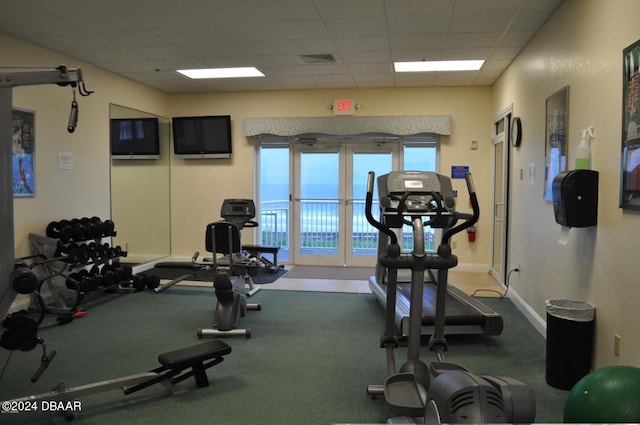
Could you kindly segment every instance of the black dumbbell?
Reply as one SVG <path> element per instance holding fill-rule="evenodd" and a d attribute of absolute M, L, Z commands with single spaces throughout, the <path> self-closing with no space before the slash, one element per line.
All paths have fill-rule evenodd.
<path fill-rule="evenodd" d="M 86 234 L 86 228 L 82 221 L 79 219 L 71 219 L 70 223 L 73 229 L 73 240 L 78 241 L 83 241 L 87 239 Z"/>
<path fill-rule="evenodd" d="M 101 268 L 100 273 L 102 277 L 102 283 L 104 287 L 110 287 L 116 284 L 117 283 L 115 279 L 114 269 L 112 265 L 106 264 Z"/>
<path fill-rule="evenodd" d="M 48 224 L 46 228 L 46 235 L 51 238 L 59 239 L 65 243 L 69 241 L 73 236 L 73 228 L 68 220 L 62 220 L 60 221 L 53 221 Z"/>
<path fill-rule="evenodd" d="M 102 236 L 100 235 L 102 234 L 98 234 L 96 225 L 93 220 L 87 217 L 83 217 L 80 221 L 81 221 L 85 228 L 85 236 L 87 240 L 92 240 Z"/>
<path fill-rule="evenodd" d="M 135 275 L 133 279 L 133 285 L 136 291 L 141 291 L 147 288 L 152 290 L 160 286 L 160 279 L 156 274 L 147 275 L 144 273 L 140 273 Z"/>
<path fill-rule="evenodd" d="M 103 236 L 108 237 L 116 236 L 115 225 L 113 221 L 108 219 L 104 221 L 104 227 Z"/>
<path fill-rule="evenodd" d="M 97 237 L 101 237 L 104 235 L 105 229 L 105 225 L 102 221 L 100 217 L 95 216 L 90 219 L 94 226 Z"/>
<path fill-rule="evenodd" d="M 146 283 L 146 287 L 151 290 L 153 290 L 159 287 L 160 285 L 160 279 L 157 275 L 153 274 L 152 274 L 147 277 Z"/>
<path fill-rule="evenodd" d="M 30 268 L 22 262 L 16 262 L 11 275 L 11 283 L 14 290 L 20 294 L 29 294 L 39 289 L 39 280 Z"/>
<path fill-rule="evenodd" d="M 144 290 L 146 286 L 146 282 L 147 278 L 145 274 L 141 273 L 134 276 L 132 281 L 134 289 L 138 292 Z"/>

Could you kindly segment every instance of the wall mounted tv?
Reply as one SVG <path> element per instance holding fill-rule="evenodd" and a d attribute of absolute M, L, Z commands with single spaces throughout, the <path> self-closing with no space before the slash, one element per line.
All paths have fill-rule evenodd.
<path fill-rule="evenodd" d="M 172 117 L 173 133 L 174 153 L 177 158 L 189 159 L 212 158 L 231 158 L 232 154 L 231 123 L 230 115 L 216 116 Z"/>
<path fill-rule="evenodd" d="M 160 155 L 159 130 L 157 118 L 119 118 L 110 120 L 110 133 L 111 155 L 112 159 L 158 159 Z"/>

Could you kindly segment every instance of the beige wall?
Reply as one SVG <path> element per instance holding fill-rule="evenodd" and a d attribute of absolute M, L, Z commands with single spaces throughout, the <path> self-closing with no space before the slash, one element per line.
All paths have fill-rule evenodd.
<path fill-rule="evenodd" d="M 358 115 L 367 116 L 435 114 L 436 115 L 450 114 L 452 118 L 452 135 L 443 139 L 440 164 L 443 173 L 448 174 L 452 165 L 469 165 L 474 177 L 484 211 L 490 211 L 490 164 L 491 92 L 489 87 L 474 88 L 436 88 L 282 91 L 276 92 L 230 93 L 172 96 L 172 116 L 203 114 L 228 114 L 232 115 L 233 158 L 229 160 L 186 160 L 172 159 L 171 169 L 172 201 L 172 254 L 179 256 L 191 256 L 194 250 L 204 251 L 203 230 L 207 223 L 218 219 L 223 198 L 254 197 L 254 168 L 255 142 L 242 136 L 242 120 L 246 117 L 306 116 L 332 116 L 328 106 L 337 98 L 351 98 L 361 105 Z M 466 243 L 466 233 L 456 237 L 460 264 L 470 269 L 488 271 L 489 214 L 483 214 L 479 225 L 477 243 Z M 454 187 L 461 195 L 460 207 L 469 210 L 464 180 L 454 180 Z M 478 140 L 479 150 L 470 150 L 471 140 Z"/>
<path fill-rule="evenodd" d="M 7 58 L 11 58 L 11 63 L 21 67 L 41 67 L 48 65 L 52 68 L 62 64 L 72 67 L 81 66 L 88 89 L 96 92 L 87 98 L 76 95 L 79 106 L 79 117 L 76 131 L 72 134 L 66 132 L 72 95 L 72 88 L 47 85 L 17 87 L 13 89 L 13 107 L 35 111 L 36 145 L 36 196 L 32 198 L 15 198 L 14 203 L 16 256 L 31 255 L 27 236 L 31 232 L 42 234 L 48 222 L 61 219 L 88 216 L 110 217 L 110 156 L 108 137 L 109 129 L 109 103 L 116 103 L 163 115 L 168 116 L 168 98 L 164 93 L 113 75 L 67 57 L 37 47 L 0 33 L 0 57 L 5 58 L 4 63 L 9 64 Z M 73 156 L 73 170 L 58 170 L 58 152 L 71 152 Z"/>
<path fill-rule="evenodd" d="M 511 265 L 521 263 L 522 271 L 512 279 L 513 290 L 544 319 L 546 314 L 544 303 L 547 298 L 574 298 L 588 301 L 596 306 L 596 334 L 595 367 L 616 364 L 640 365 L 640 329 L 635 318 L 640 297 L 640 283 L 635 262 L 640 251 L 640 215 L 618 208 L 620 168 L 622 94 L 622 50 L 640 38 L 637 21 L 640 10 L 640 3 L 633 0 L 606 2 L 599 0 L 566 0 L 495 85 L 493 92 L 494 114 L 513 102 L 514 114 L 523 118 L 523 142 L 521 148 L 513 151 L 513 185 L 511 235 Z M 570 86 L 569 137 L 569 167 L 573 168 L 576 147 L 584 128 L 594 125 L 596 138 L 592 144 L 592 167 L 599 172 L 599 190 L 598 227 L 582 229 L 571 229 L 567 246 L 559 244 L 560 228 L 555 222 L 551 203 L 543 201 L 545 118 L 545 98 L 564 86 Z M 526 171 L 529 163 L 535 163 L 535 186 L 519 178 L 520 169 Z M 620 358 L 613 355 L 614 333 L 622 337 Z"/>
<path fill-rule="evenodd" d="M 76 95 L 79 106 L 79 118 L 76 130 L 72 135 L 66 131 L 73 94 L 71 88 L 47 85 L 17 87 L 13 89 L 13 107 L 35 111 L 36 136 L 35 171 L 36 196 L 31 198 L 14 198 L 15 257 L 31 255 L 28 237 L 29 233 L 43 234 L 49 221 L 87 216 L 110 217 L 110 158 L 108 136 L 109 103 L 117 103 L 168 117 L 168 97 L 164 93 L 113 75 L 68 57 L 54 53 L 0 33 L 0 55 L 5 66 L 12 65 L 18 67 L 55 67 L 61 64 L 82 68 L 87 88 L 96 92 L 87 98 Z M 58 152 L 71 152 L 73 156 L 73 170 L 58 170 Z"/>

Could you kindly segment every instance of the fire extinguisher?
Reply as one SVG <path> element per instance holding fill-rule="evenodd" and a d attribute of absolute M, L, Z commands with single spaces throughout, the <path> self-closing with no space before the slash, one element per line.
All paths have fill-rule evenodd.
<path fill-rule="evenodd" d="M 475 242 L 476 238 L 476 226 L 472 226 L 467 228 L 468 237 L 468 241 L 471 242 Z"/>

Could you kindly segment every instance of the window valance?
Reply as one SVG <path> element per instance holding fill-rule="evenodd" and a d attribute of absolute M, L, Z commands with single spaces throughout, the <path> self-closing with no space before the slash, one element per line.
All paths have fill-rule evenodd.
<path fill-rule="evenodd" d="M 256 118 L 248 117 L 243 119 L 243 132 L 245 137 L 257 136 L 265 134 L 290 137 L 308 134 L 321 134 L 350 136 L 375 133 L 399 136 L 404 136 L 428 133 L 442 135 L 451 135 L 451 115 L 421 115 L 419 116 L 353 116 L 311 117 L 272 117 Z"/>

